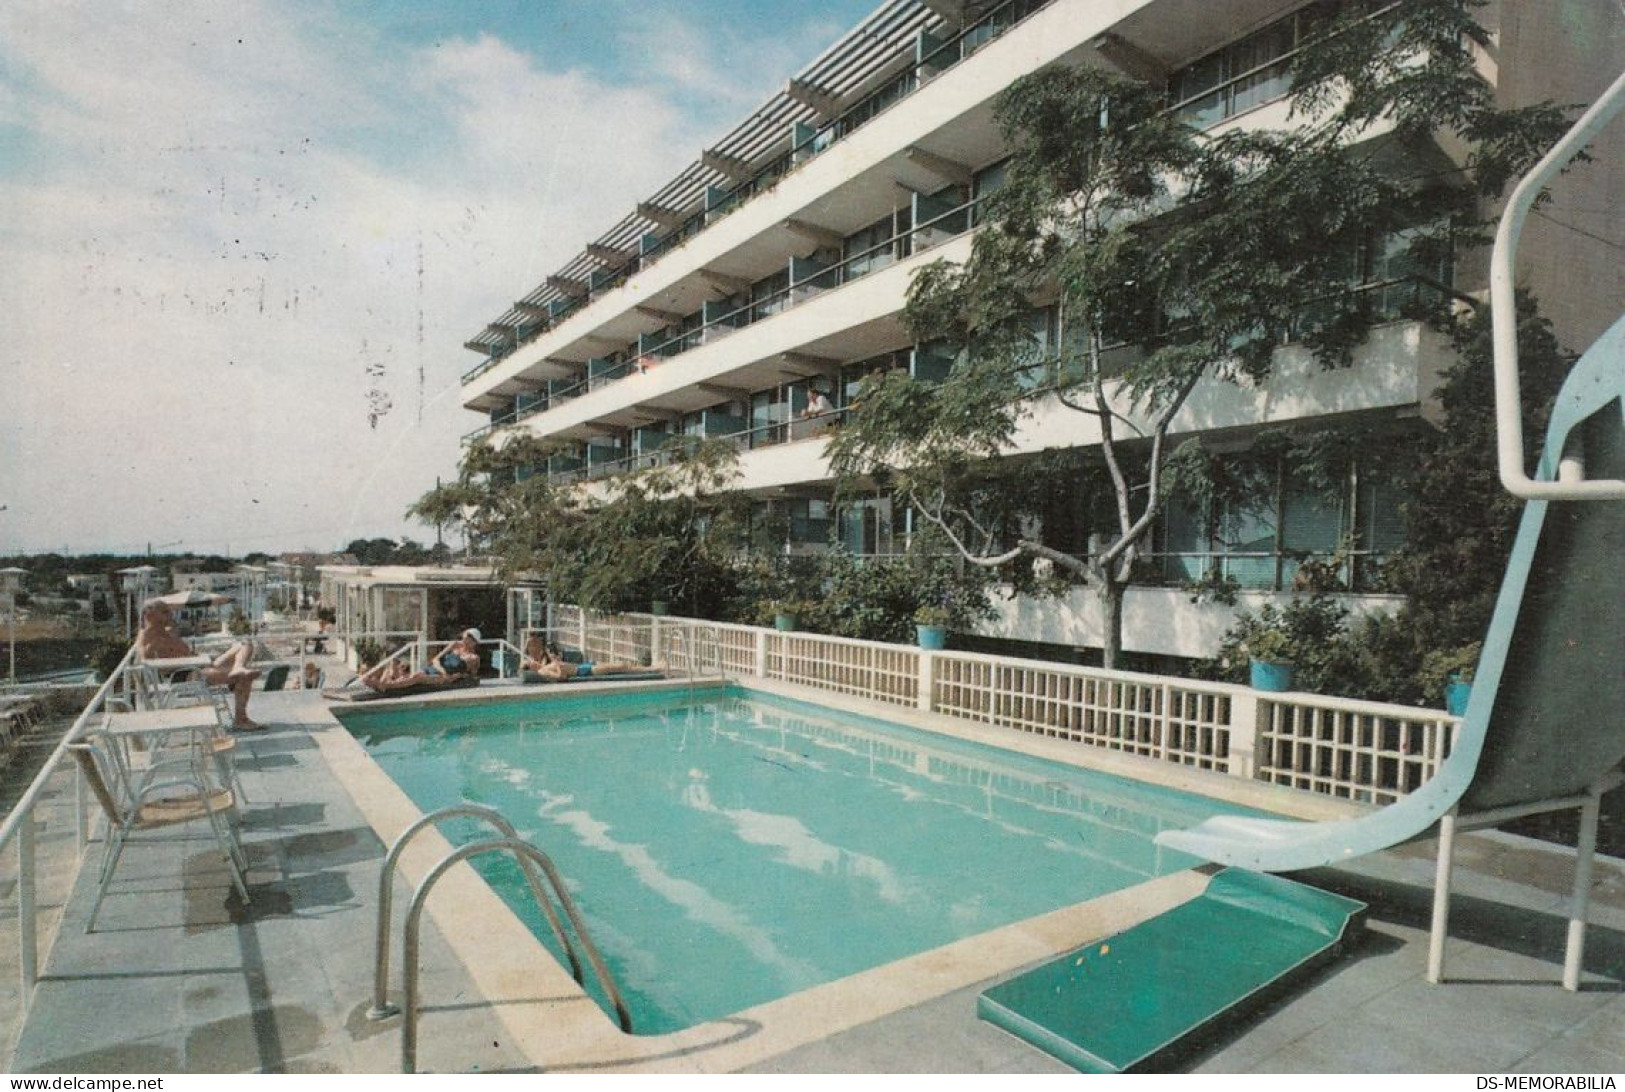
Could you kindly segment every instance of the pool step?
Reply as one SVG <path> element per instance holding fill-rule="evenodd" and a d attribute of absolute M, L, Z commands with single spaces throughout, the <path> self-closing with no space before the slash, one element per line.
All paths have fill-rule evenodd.
<path fill-rule="evenodd" d="M 982 992 L 977 1015 L 1083 1072 L 1109 1073 L 1149 1066 L 1195 1032 L 1268 996 L 1267 992 L 1341 952 L 1363 927 L 1365 904 L 1274 876 L 1231 868 L 1214 876 L 1203 894 L 1113 936 L 1095 942 Z"/>

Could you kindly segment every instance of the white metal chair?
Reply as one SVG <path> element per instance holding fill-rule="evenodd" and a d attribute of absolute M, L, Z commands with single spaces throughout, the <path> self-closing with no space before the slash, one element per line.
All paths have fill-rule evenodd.
<path fill-rule="evenodd" d="M 249 802 L 235 767 L 236 738 L 230 731 L 233 720 L 229 691 L 209 684 L 200 677 L 164 682 L 156 670 L 147 665 L 134 665 L 129 673 L 138 699 L 145 708 L 181 708 L 207 705 L 213 708 L 218 730 L 195 743 L 213 760 L 223 783 L 231 787 L 241 802 Z"/>
<path fill-rule="evenodd" d="M 70 746 L 83 776 L 107 819 L 108 830 L 97 895 L 85 930 L 91 933 L 127 842 L 135 835 L 181 827 L 201 818 L 206 821 L 215 842 L 225 857 L 233 885 L 245 903 L 250 900 L 245 879 L 247 860 L 235 830 L 236 800 L 231 788 L 217 785 L 209 774 L 212 764 L 200 740 L 183 754 L 154 752 L 154 760 L 141 770 L 134 769 L 121 745 L 102 732 L 92 733 Z"/>

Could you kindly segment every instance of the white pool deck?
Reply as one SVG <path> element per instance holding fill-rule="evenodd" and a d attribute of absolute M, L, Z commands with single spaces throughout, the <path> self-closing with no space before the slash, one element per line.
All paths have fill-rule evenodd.
<path fill-rule="evenodd" d="M 7 1068 L 18 1073 L 396 1072 L 400 1063 L 400 1019 L 370 1021 L 378 870 L 389 840 L 419 814 L 310 691 L 255 695 L 253 712 L 270 729 L 241 739 L 239 767 L 249 801 L 243 815 L 252 903 L 239 904 L 211 842 L 128 849 L 94 935 L 83 932 L 94 891 L 94 867 L 45 876 L 39 901 L 62 921 Z M 1625 861 L 1603 857 L 1596 868 L 1582 991 L 1558 987 L 1573 852 L 1507 834 L 1466 837 L 1460 850 L 1446 984 L 1424 981 L 1432 867 L 1431 843 L 1412 846 L 1299 878 L 1370 903 L 1367 937 L 1354 951 L 1266 1009 L 1190 1044 L 1170 1068 L 1195 1072 L 1618 1073 L 1625 1071 Z M 1069 1073 L 1049 1057 L 975 1018 L 975 995 L 989 983 L 1139 920 L 1200 890 L 1205 878 L 1189 871 L 913 957 L 683 1032 L 649 1037 L 622 1035 L 471 871 L 460 865 L 440 883 L 426 913 L 418 1066 L 421 1071 Z M 1337 814 L 1339 805 L 1159 763 L 1179 787 L 1220 792 L 1271 807 L 1297 800 L 1310 813 Z M 996 729 L 964 725 L 955 733 L 1134 771 L 1147 763 Z M 60 773 L 59 801 L 41 813 L 40 859 L 73 839 L 72 779 Z M 397 922 L 417 879 L 450 847 L 428 833 L 405 855 L 394 889 Z M 16 953 L 0 950 L 0 979 L 14 992 Z M 492 687 L 436 700 L 489 700 L 501 690 Z M 390 994 L 400 994 L 398 924 Z M 886 709 L 888 719 L 919 723 L 913 715 Z"/>

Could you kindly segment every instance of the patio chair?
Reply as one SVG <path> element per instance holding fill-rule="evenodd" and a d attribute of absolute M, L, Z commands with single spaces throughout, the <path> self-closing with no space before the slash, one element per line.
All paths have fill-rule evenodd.
<path fill-rule="evenodd" d="M 1625 781 L 1625 733 L 1619 722 L 1625 703 L 1625 675 L 1619 662 L 1619 610 L 1625 585 L 1619 550 L 1625 539 L 1625 499 L 1530 499 L 1525 508 L 1476 672 L 1470 700 L 1448 756 L 1432 779 L 1398 802 L 1359 818 L 1317 823 L 1219 816 L 1186 830 L 1162 832 L 1157 843 L 1215 862 L 1276 873 L 1334 864 L 1428 835 L 1438 826 L 1439 839 L 1428 978 L 1441 981 L 1455 833 L 1556 810 L 1579 809 L 1581 818 L 1563 985 L 1577 990 L 1601 795 Z M 1559 482 L 1559 465 L 1583 451 L 1586 485 L 1598 479 L 1625 479 L 1625 324 L 1624 317 L 1576 363 L 1557 397 L 1536 482 Z"/>
<path fill-rule="evenodd" d="M 85 931 L 92 932 L 126 845 L 136 835 L 182 827 L 202 818 L 225 858 L 234 888 L 245 903 L 250 899 L 245 880 L 247 861 L 235 830 L 236 800 L 230 788 L 215 785 L 208 775 L 209 765 L 201 748 L 195 748 L 177 761 L 156 760 L 143 770 L 133 769 L 122 747 L 103 732 L 93 732 L 69 747 L 108 824 L 105 851 L 98 878 L 98 890 Z"/>
<path fill-rule="evenodd" d="M 143 708 L 153 709 L 210 706 L 216 718 L 217 732 L 193 742 L 214 762 L 222 783 L 231 787 L 242 803 L 250 802 L 235 766 L 236 736 L 231 730 L 233 719 L 230 692 L 221 687 L 211 686 L 199 677 L 164 683 L 157 672 L 145 665 L 134 665 L 128 673 L 137 704 Z M 119 699 L 116 704 L 133 709 L 130 702 Z"/>

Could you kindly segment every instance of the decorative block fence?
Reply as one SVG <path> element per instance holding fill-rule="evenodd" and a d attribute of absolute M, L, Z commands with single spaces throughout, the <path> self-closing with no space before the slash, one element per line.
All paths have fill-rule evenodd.
<path fill-rule="evenodd" d="M 1363 802 L 1388 803 L 1406 795 L 1432 776 L 1446 756 L 1458 719 L 1442 711 L 1301 693 L 1267 693 L 1229 684 L 891 644 L 690 619 L 636 614 L 606 615 L 564 605 L 555 609 L 554 636 L 592 659 L 666 663 L 676 670 L 778 680 L 871 700 Z"/>

